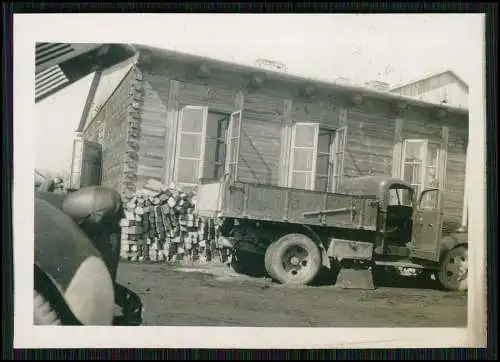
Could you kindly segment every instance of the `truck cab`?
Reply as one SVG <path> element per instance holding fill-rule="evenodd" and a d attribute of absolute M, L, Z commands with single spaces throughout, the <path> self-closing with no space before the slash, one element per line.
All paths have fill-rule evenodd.
<path fill-rule="evenodd" d="M 409 183 L 402 180 L 380 176 L 362 177 L 346 181 L 343 186 L 343 192 L 351 194 L 370 194 L 377 195 L 378 201 L 377 233 L 374 250 L 374 262 L 380 264 L 411 267 L 435 272 L 440 282 L 444 288 L 452 290 L 466 290 L 468 233 L 464 231 L 450 229 L 442 208 L 444 193 L 439 188 L 426 188 L 419 195 Z"/>

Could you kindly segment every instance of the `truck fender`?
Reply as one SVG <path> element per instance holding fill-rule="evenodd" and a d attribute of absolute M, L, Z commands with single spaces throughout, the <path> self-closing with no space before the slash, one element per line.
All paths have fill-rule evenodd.
<path fill-rule="evenodd" d="M 304 225 L 302 225 L 302 232 L 313 240 L 320 250 L 322 261 L 322 265 L 330 270 L 331 266 L 330 259 L 327 254 L 327 252 L 320 237 L 317 234 L 311 227 Z"/>
<path fill-rule="evenodd" d="M 446 235 L 442 237 L 440 245 L 440 261 L 449 250 L 451 250 L 456 247 L 463 245 L 467 246 L 468 244 L 468 233 L 451 233 L 453 234 Z"/>
<path fill-rule="evenodd" d="M 114 297 L 114 288 L 112 279 L 108 269 L 99 252 L 80 228 L 61 210 L 44 200 L 35 198 L 35 241 L 35 263 L 38 275 L 42 274 L 56 287 L 63 298 L 67 306 L 78 320 L 84 325 L 110 325 L 113 317 Z"/>

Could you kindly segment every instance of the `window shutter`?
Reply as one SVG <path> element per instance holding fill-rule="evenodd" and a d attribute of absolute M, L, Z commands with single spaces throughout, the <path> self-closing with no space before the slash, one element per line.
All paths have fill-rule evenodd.
<path fill-rule="evenodd" d="M 174 172 L 174 178 L 176 182 L 186 184 L 198 184 L 203 166 L 206 129 L 206 123 L 208 111 L 207 107 L 185 106 L 180 113 L 177 140 L 175 169 Z"/>
<path fill-rule="evenodd" d="M 439 186 L 442 190 L 446 188 L 446 181 L 447 165 L 448 153 L 449 131 L 449 127 L 443 125 L 442 131 L 442 135 L 440 145 L 439 157 L 438 166 L 438 174 Z"/>
<path fill-rule="evenodd" d="M 217 115 L 209 114 L 207 118 L 206 127 L 203 165 L 201 175 L 201 180 L 212 180 L 215 178 L 216 160 L 217 153 L 218 131 L 218 119 Z"/>
<path fill-rule="evenodd" d="M 344 126 L 337 129 L 335 136 L 333 155 L 334 162 L 333 169 L 333 177 L 332 192 L 339 192 L 341 188 L 343 178 L 344 166 L 345 153 L 347 132 L 347 126 Z"/>
<path fill-rule="evenodd" d="M 81 137 L 77 137 L 74 142 L 72 160 L 70 180 L 70 189 L 78 189 L 82 187 L 96 185 L 100 185 L 101 181 L 102 159 L 102 146 L 98 143 L 85 140 Z"/>
<path fill-rule="evenodd" d="M 241 128 L 242 118 L 242 111 L 238 111 L 231 114 L 230 119 L 227 135 L 226 163 L 225 168 L 225 173 L 230 175 L 233 180 L 237 180 L 237 166 L 239 155 L 239 149 Z"/>
<path fill-rule="evenodd" d="M 402 164 L 403 158 L 402 160 L 403 146 L 402 136 L 403 120 L 401 119 L 396 119 L 395 128 L 394 141 L 392 171 L 392 177 L 402 179 L 403 175 L 401 174 Z"/>
<path fill-rule="evenodd" d="M 401 169 L 401 178 L 406 181 L 412 184 L 418 196 L 424 187 L 426 172 L 427 146 L 427 140 L 416 140 L 408 139 L 404 141 L 402 162 Z"/>
<path fill-rule="evenodd" d="M 293 126 L 292 133 L 292 144 L 289 177 L 289 187 L 294 188 L 314 190 L 315 185 L 315 179 L 317 155 L 317 149 L 319 129 L 319 123 L 297 123 Z"/>

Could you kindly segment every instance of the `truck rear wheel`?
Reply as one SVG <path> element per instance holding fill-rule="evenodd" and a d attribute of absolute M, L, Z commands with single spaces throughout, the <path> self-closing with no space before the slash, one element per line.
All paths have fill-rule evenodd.
<path fill-rule="evenodd" d="M 279 239 L 268 248 L 266 252 L 267 259 L 265 262 L 268 273 L 272 278 L 283 284 L 301 285 L 305 285 L 311 282 L 317 275 L 321 267 L 321 254 L 317 245 L 308 237 L 302 234 L 287 234 Z"/>
<path fill-rule="evenodd" d="M 272 264 L 274 260 L 273 254 L 276 244 L 277 246 L 277 241 L 271 243 L 266 250 L 264 258 L 264 263 L 266 271 L 271 278 L 277 280 L 277 278 L 273 271 Z"/>
<path fill-rule="evenodd" d="M 468 287 L 467 285 L 468 269 L 468 250 L 466 246 L 458 246 L 448 251 L 442 261 L 438 275 L 439 281 L 443 288 L 450 291 L 466 291 Z"/>

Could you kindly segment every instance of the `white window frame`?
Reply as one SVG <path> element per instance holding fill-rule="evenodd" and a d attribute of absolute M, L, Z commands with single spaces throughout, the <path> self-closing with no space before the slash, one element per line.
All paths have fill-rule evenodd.
<path fill-rule="evenodd" d="M 326 192 L 331 192 L 333 185 L 334 169 L 333 171 L 334 163 L 334 148 L 336 136 L 336 130 L 325 128 L 320 127 L 318 135 L 318 149 L 319 147 L 319 138 L 322 132 L 326 132 L 330 137 L 330 141 L 328 147 L 328 159 L 327 174 L 325 175 L 322 174 L 323 178 L 326 176 L 327 188 Z M 314 178 L 315 185 L 318 178 L 318 167 L 316 167 L 316 172 Z M 316 155 L 316 162 L 320 155 L 319 149 Z M 326 156 L 326 151 L 325 154 Z"/>
<path fill-rule="evenodd" d="M 291 149 L 289 157 L 289 165 L 287 186 L 292 188 L 292 180 L 293 172 L 311 173 L 311 184 L 309 188 L 311 190 L 315 190 L 316 185 L 318 152 L 319 134 L 322 130 L 334 133 L 333 140 L 329 146 L 329 155 L 327 187 L 327 192 L 338 192 L 343 180 L 343 175 L 347 134 L 347 126 L 343 126 L 336 129 L 322 128 L 319 123 L 297 122 L 292 126 L 291 145 Z M 295 148 L 303 148 L 310 149 L 313 147 L 295 147 L 296 129 L 296 125 L 310 125 L 315 128 L 315 139 L 313 153 L 313 164 L 312 171 L 295 171 L 293 168 L 294 154 Z M 342 149 L 339 148 L 342 143 Z M 340 143 L 341 138 L 343 142 Z"/>
<path fill-rule="evenodd" d="M 226 143 L 225 166 L 224 170 L 225 175 L 229 175 L 233 178 L 233 180 L 237 180 L 237 173 L 238 167 L 241 138 L 242 118 L 243 114 L 242 110 L 239 110 L 230 114 L 229 123 L 227 130 Z M 237 132 L 234 137 L 233 133 L 235 118 L 239 115 L 238 122 L 238 128 Z M 230 175 L 231 171 L 231 165 L 234 165 L 234 174 Z"/>
<path fill-rule="evenodd" d="M 338 128 L 335 132 L 334 141 L 332 147 L 332 153 L 331 160 L 333 169 L 332 172 L 331 188 L 331 192 L 335 193 L 339 190 L 343 180 L 344 168 L 345 153 L 347 136 L 347 126 L 343 126 Z M 340 140 L 342 137 L 342 149 L 339 148 Z M 336 171 L 340 171 L 340 174 L 336 175 Z"/>
<path fill-rule="evenodd" d="M 417 186 L 420 187 L 420 193 L 425 190 L 427 186 L 425 180 L 426 182 L 427 170 L 429 166 L 435 168 L 435 173 L 439 180 L 440 164 L 440 158 L 441 148 L 438 144 L 436 162 L 435 166 L 430 166 L 427 159 L 429 143 L 428 139 L 403 139 L 403 147 L 400 172 L 401 179 L 411 183 L 413 187 Z M 406 161 L 406 157 L 407 145 L 407 144 L 411 143 L 419 143 L 423 144 L 421 151 L 423 148 L 423 160 L 420 178 L 419 183 L 415 183 L 405 180 L 405 165 L 410 164 Z"/>
<path fill-rule="evenodd" d="M 184 105 L 181 109 L 179 113 L 177 125 L 176 146 L 174 171 L 174 175 L 173 179 L 175 183 L 182 185 L 191 186 L 195 186 L 199 183 L 192 183 L 178 182 L 177 178 L 178 174 L 179 160 L 181 159 L 188 160 L 198 160 L 199 162 L 198 180 L 201 178 L 204 165 L 205 153 L 206 129 L 207 125 L 208 113 L 208 107 L 188 105 Z M 181 140 L 182 134 L 201 134 L 197 132 L 183 132 L 182 129 L 183 115 L 185 109 L 190 109 L 201 110 L 203 115 L 202 125 L 201 140 L 202 144 L 201 145 L 199 158 L 179 157 L 180 151 Z"/>
<path fill-rule="evenodd" d="M 288 187 L 292 187 L 293 172 L 310 173 L 311 179 L 310 183 L 309 190 L 315 190 L 316 166 L 317 162 L 318 140 L 320 124 L 319 123 L 297 122 L 293 124 L 292 131 L 291 143 L 290 162 L 288 178 Z M 310 171 L 294 171 L 294 157 L 296 149 L 313 149 L 312 166 Z M 312 147 L 295 147 L 296 134 L 297 126 L 309 126 L 313 127 L 314 131 L 314 142 Z"/>

